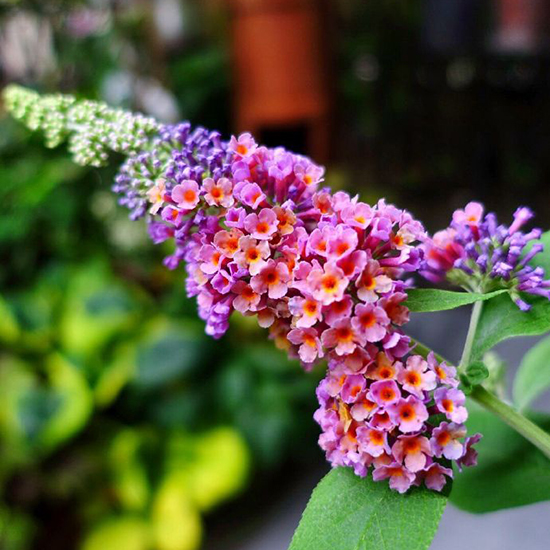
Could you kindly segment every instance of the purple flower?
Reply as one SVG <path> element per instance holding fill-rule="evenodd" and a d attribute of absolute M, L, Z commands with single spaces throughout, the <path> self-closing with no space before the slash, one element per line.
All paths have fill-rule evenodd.
<path fill-rule="evenodd" d="M 433 453 L 437 457 L 443 456 L 450 460 L 458 460 L 463 454 L 463 444 L 458 440 L 466 436 L 466 430 L 464 426 L 453 423 L 442 422 L 438 427 L 434 429 L 432 437 L 430 441 L 432 446 Z"/>
<path fill-rule="evenodd" d="M 438 410 L 446 415 L 447 418 L 453 422 L 459 424 L 464 423 L 468 417 L 468 410 L 463 406 L 465 402 L 465 396 L 463 392 L 457 389 L 438 388 L 434 393 L 435 403 Z"/>

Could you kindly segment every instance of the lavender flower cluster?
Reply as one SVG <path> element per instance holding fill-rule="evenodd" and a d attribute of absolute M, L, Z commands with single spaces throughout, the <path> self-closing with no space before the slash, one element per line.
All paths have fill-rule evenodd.
<path fill-rule="evenodd" d="M 474 438 L 466 439 L 464 395 L 458 388 L 454 369 L 411 353 L 410 339 L 400 329 L 408 320 L 404 274 L 418 271 L 423 262 L 421 245 L 429 240 L 421 224 L 405 211 L 381 201 L 372 207 L 343 192 L 333 194 L 321 187 L 323 169 L 306 158 L 286 151 L 259 146 L 248 133 L 221 144 L 218 136 L 199 129 L 192 133 L 187 125 L 166 128 L 150 150 L 127 160 L 114 186 L 135 219 L 149 212 L 149 231 L 155 243 L 174 238 L 176 252 L 165 260 L 170 269 L 186 262 L 188 295 L 195 296 L 208 333 L 217 339 L 225 333 L 233 310 L 257 318 L 260 326 L 268 328 L 272 339 L 309 369 L 322 358 L 328 360 L 329 372 L 318 388 L 319 408 L 315 416 L 322 429 L 320 443 L 332 465 L 352 466 L 358 475 L 365 476 L 372 464 L 375 479 L 390 478 L 390 487 L 401 492 L 424 481 L 432 489 L 441 490 L 453 473 L 449 462 L 455 459 L 460 466 L 475 463 Z"/>
<path fill-rule="evenodd" d="M 540 266 L 532 267 L 529 263 L 535 255 L 543 250 L 543 245 L 537 241 L 541 235 L 541 229 L 533 229 L 526 234 L 520 230 L 533 216 L 532 211 L 525 207 L 518 208 L 514 214 L 514 220 L 510 226 L 499 225 L 496 216 L 492 213 L 484 214 L 483 204 L 471 202 L 462 210 L 455 211 L 450 227 L 435 234 L 433 240 L 424 242 L 425 265 L 421 273 L 430 281 L 439 282 L 445 279 L 470 291 L 485 293 L 500 289 L 507 289 L 513 301 L 525 312 L 532 307 L 521 297 L 520 292 L 542 296 L 550 300 L 550 280 L 545 279 L 544 269 Z"/>

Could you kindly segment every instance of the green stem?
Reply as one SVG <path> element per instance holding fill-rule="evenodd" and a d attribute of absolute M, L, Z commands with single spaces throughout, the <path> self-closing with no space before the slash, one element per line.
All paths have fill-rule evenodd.
<path fill-rule="evenodd" d="M 469 365 L 471 358 L 471 354 L 477 330 L 478 323 L 480 318 L 483 306 L 483 301 L 476 301 L 473 307 L 466 339 L 461 359 L 458 368 L 459 372 L 464 371 Z"/>
<path fill-rule="evenodd" d="M 538 448 L 550 459 L 550 435 L 496 396 L 481 386 L 476 386 L 472 391 L 469 397 L 471 398 L 498 417 Z"/>

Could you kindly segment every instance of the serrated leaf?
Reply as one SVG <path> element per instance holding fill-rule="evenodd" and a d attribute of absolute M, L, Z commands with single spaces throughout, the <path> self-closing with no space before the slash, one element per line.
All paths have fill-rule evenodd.
<path fill-rule="evenodd" d="M 456 475 L 449 501 L 459 508 L 474 513 L 485 513 L 507 508 L 522 506 L 550 499 L 550 461 L 530 443 L 503 422 L 487 411 L 475 410 L 469 405 L 470 414 L 467 424 L 469 433 L 482 432 L 483 437 L 476 447 L 479 454 L 477 466 L 465 469 L 462 473 Z M 541 415 L 530 417 L 545 429 L 550 428 L 550 417 Z"/>
<path fill-rule="evenodd" d="M 435 533 L 447 501 L 446 497 L 438 493 L 422 488 L 415 488 L 408 493 L 403 495 L 389 489 L 387 483 L 373 481 L 370 477 L 360 478 L 347 468 L 335 468 L 319 484 L 314 491 L 288 550 L 378 550 L 386 548 L 394 550 L 425 550 L 429 547 Z"/>
<path fill-rule="evenodd" d="M 480 359 L 484 353 L 503 340 L 517 336 L 538 335 L 550 331 L 550 301 L 543 297 L 534 297 L 530 295 L 522 294 L 522 298 L 532 306 L 528 312 L 521 311 L 507 295 L 499 296 L 489 301 L 484 305 L 479 322 L 472 352 L 472 360 Z"/>
<path fill-rule="evenodd" d="M 479 301 L 488 300 L 507 291 L 505 290 L 498 290 L 487 294 L 463 292 L 458 292 L 434 289 L 412 289 L 407 291 L 408 297 L 405 304 L 411 312 L 433 312 L 453 309 Z"/>
<path fill-rule="evenodd" d="M 523 358 L 515 378 L 513 387 L 514 401 L 519 408 L 524 408 L 530 404 L 533 400 L 546 390 L 550 388 L 550 337 L 546 337 L 531 349 Z"/>

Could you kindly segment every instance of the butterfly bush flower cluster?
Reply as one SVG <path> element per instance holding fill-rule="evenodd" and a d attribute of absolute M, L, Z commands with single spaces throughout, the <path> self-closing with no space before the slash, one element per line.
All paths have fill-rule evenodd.
<path fill-rule="evenodd" d="M 467 411 L 453 368 L 411 354 L 410 340 L 400 329 L 408 320 L 404 275 L 418 270 L 422 264 L 422 244 L 428 239 L 423 227 L 409 213 L 380 201 L 372 207 L 345 193 L 320 188 L 324 170 L 306 158 L 283 150 L 260 147 L 248 133 L 223 144 L 216 135 L 182 125 L 165 129 L 149 151 L 127 160 L 114 186 L 134 218 L 150 213 L 149 231 L 156 243 L 173 237 L 177 249 L 165 262 L 172 269 L 186 262 L 188 295 L 195 296 L 208 333 L 217 338 L 225 334 L 232 311 L 257 318 L 259 325 L 269 329 L 272 339 L 309 369 L 322 358 L 328 361 L 329 371 L 317 390 L 320 406 L 315 416 L 323 431 L 319 441 L 332 465 L 351 466 L 358 475 L 365 476 L 372 465 L 374 479 L 390 479 L 390 487 L 401 492 L 423 482 L 432 489 L 441 490 L 452 473 L 451 459 L 460 465 L 476 463 L 472 437 L 465 440 Z M 439 422 L 428 422 L 439 415 Z"/>
<path fill-rule="evenodd" d="M 537 241 L 541 235 L 541 229 L 533 229 L 525 234 L 521 229 L 533 216 L 532 211 L 525 207 L 518 208 L 514 214 L 513 222 L 510 226 L 500 225 L 494 213 L 484 214 L 484 208 L 480 203 L 471 202 L 466 207 L 455 211 L 450 227 L 435 234 L 432 240 L 424 242 L 425 264 L 422 273 L 430 281 L 439 282 L 445 279 L 470 291 L 485 293 L 500 289 L 507 289 L 512 299 L 520 309 L 527 311 L 531 306 L 521 298 L 520 292 L 541 296 L 550 299 L 550 280 L 545 279 L 544 268 L 528 265 L 534 256 L 543 250 L 543 245 Z"/>
<path fill-rule="evenodd" d="M 113 186 L 121 203 L 129 209 L 132 220 L 146 216 L 151 237 L 156 244 L 172 240 L 175 250 L 164 261 L 171 270 L 186 263 L 188 296 L 196 297 L 199 314 L 205 321 L 207 333 L 218 339 L 227 331 L 229 317 L 234 311 L 257 318 L 259 325 L 268 329 L 277 346 L 298 358 L 306 369 L 325 359 L 329 368 L 317 391 L 320 406 L 314 415 L 322 430 L 319 442 L 332 466 L 351 466 L 360 477 L 371 471 L 375 480 L 389 479 L 390 488 L 403 492 L 420 483 L 439 491 L 453 474 L 452 461 L 460 468 L 476 464 L 474 445 L 481 436 L 466 437 L 464 395 L 458 388 L 455 368 L 416 354 L 402 328 L 408 321 L 406 276 L 423 269 L 428 276 L 438 280 L 461 270 L 475 278 L 483 265 L 483 272 L 516 282 L 516 289 L 537 292 L 546 287 L 540 271 L 527 268 L 529 257 L 539 249 L 536 244 L 526 258 L 520 252 L 538 233 L 523 235 L 517 230 L 531 213 L 520 209 L 510 229 L 499 227 L 489 215 L 483 220 L 479 205 L 469 205 L 464 213 L 456 213 L 453 227 L 430 240 L 421 224 L 405 211 L 380 201 L 374 207 L 346 194 L 322 187 L 324 170 L 305 157 L 277 148 L 260 147 L 248 133 L 224 142 L 218 133 L 184 123 L 169 126 L 94 102 L 79 102 L 69 96 L 42 96 L 13 85 L 5 93 L 7 107 L 32 129 L 42 129 L 52 146 L 67 138 L 76 163 L 103 166 L 109 149 L 128 155 Z"/>
<path fill-rule="evenodd" d="M 449 478 L 453 478 L 452 461 L 459 467 L 475 465 L 478 456 L 472 445 L 481 439 L 479 434 L 466 438 L 465 422 L 468 415 L 465 405 L 465 394 L 457 388 L 456 368 L 437 362 L 432 352 L 427 359 L 410 353 L 407 358 L 396 359 L 381 350 L 376 355 L 370 355 L 363 361 L 329 362 L 329 373 L 316 390 L 320 406 L 314 415 L 323 430 L 319 442 L 333 466 L 350 466 L 358 476 L 366 476 L 371 467 L 374 481 L 388 479 L 391 488 L 401 493 L 406 492 L 411 486 L 424 484 L 430 489 L 441 491 Z"/>

